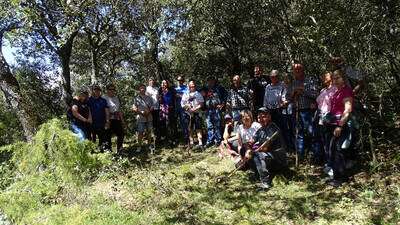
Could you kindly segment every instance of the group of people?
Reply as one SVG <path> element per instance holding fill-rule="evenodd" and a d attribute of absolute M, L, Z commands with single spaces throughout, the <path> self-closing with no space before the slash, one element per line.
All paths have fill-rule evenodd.
<path fill-rule="evenodd" d="M 292 75 L 280 74 L 278 70 L 272 70 L 268 76 L 264 76 L 260 66 L 254 66 L 254 76 L 244 85 L 240 75 L 233 75 L 231 87 L 227 90 L 218 81 L 216 77 L 211 76 L 207 78 L 207 84 L 203 87 L 198 87 L 196 81 L 190 80 L 186 86 L 184 76 L 178 76 L 176 86 L 164 79 L 158 88 L 154 79 L 150 78 L 147 86 L 141 83 L 138 87 L 138 95 L 134 97 L 131 109 L 136 117 L 139 151 L 146 145 L 153 152 L 156 146 L 161 145 L 176 146 L 183 135 L 185 148 L 202 150 L 213 146 L 218 147 L 220 157 L 231 156 L 238 167 L 255 169 L 260 178 L 262 188 L 271 188 L 273 176 L 287 167 L 286 155 L 288 151 L 296 152 L 301 163 L 307 155 L 306 149 L 311 150 L 312 163 L 324 166 L 324 170 L 330 177 L 330 185 L 338 187 L 347 179 L 347 169 L 356 155 L 354 150 L 356 123 L 354 112 L 355 97 L 363 85 L 363 78 L 361 73 L 344 64 L 342 58 L 334 57 L 329 61 L 333 69 L 323 74 L 320 83 L 312 77 L 305 75 L 304 66 L 298 62 L 292 65 Z M 72 130 L 82 139 L 90 139 L 95 141 L 98 136 L 101 149 L 111 149 L 111 135 L 117 134 L 117 153 L 121 153 L 124 134 L 124 120 L 121 112 L 119 99 L 115 94 L 115 85 L 107 85 L 105 94 L 102 98 L 100 86 L 94 86 L 91 97 L 84 89 L 74 98 L 71 109 Z M 142 144 L 147 140 L 147 145 Z"/>

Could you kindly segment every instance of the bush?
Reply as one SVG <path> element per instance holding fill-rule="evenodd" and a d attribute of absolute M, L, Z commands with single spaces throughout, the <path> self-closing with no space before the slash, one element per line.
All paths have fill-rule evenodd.
<path fill-rule="evenodd" d="M 16 219 L 20 219 L 47 205 L 55 203 L 58 196 L 62 194 L 62 190 L 74 188 L 88 183 L 101 168 L 111 163 L 111 159 L 109 155 L 101 154 L 92 154 L 96 148 L 94 144 L 88 141 L 81 142 L 72 132 L 66 129 L 64 124 L 61 120 L 53 119 L 43 125 L 30 143 L 19 142 L 11 145 L 0 148 L 0 153 L 13 155 L 7 163 L 3 162 L 0 172 L 3 177 L 0 183 L 4 189 L 6 187 L 6 191 L 0 194 L 0 208 L 11 218 Z M 9 177 L 4 179 L 4 175 Z M 14 176 L 12 179 L 8 176 Z"/>

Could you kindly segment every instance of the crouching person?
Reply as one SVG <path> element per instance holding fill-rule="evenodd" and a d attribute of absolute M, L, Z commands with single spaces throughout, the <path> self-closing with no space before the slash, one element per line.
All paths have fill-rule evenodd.
<path fill-rule="evenodd" d="M 287 168 L 286 149 L 283 138 L 281 134 L 280 130 L 276 124 L 272 122 L 270 113 L 268 109 L 263 107 L 258 110 L 258 120 L 262 127 L 258 129 L 254 136 L 255 145 L 252 153 L 253 157 L 252 158 L 261 181 L 260 186 L 263 189 L 269 189 L 272 185 L 272 179 L 278 172 L 282 171 Z M 245 158 L 250 158 L 248 153 Z"/>

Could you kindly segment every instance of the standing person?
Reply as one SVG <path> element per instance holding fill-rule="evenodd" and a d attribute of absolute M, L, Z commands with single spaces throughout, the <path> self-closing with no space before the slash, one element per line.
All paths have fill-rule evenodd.
<path fill-rule="evenodd" d="M 232 79 L 232 86 L 228 93 L 227 103 L 226 103 L 228 107 L 231 111 L 232 115 L 235 125 L 239 122 L 240 118 L 240 115 L 243 110 L 249 110 L 250 108 L 250 100 L 251 98 L 249 89 L 241 84 L 241 79 L 239 75 L 234 75 Z"/>
<path fill-rule="evenodd" d="M 188 143 L 188 148 L 190 148 L 194 145 L 194 141 L 191 135 L 192 131 L 196 132 L 198 141 L 198 145 L 194 149 L 203 149 L 202 130 L 202 123 L 200 114 L 199 114 L 204 104 L 204 100 L 202 95 L 196 89 L 196 85 L 194 81 L 189 81 L 189 92 L 184 93 L 182 97 L 181 105 L 184 110 L 184 120 L 185 124 L 184 129 L 185 129 L 184 133 L 187 134 L 185 138 Z"/>
<path fill-rule="evenodd" d="M 222 140 L 221 128 L 222 122 L 221 118 L 222 116 L 222 110 L 224 107 L 226 100 L 226 92 L 224 88 L 218 84 L 215 77 L 207 77 L 207 86 L 204 91 L 205 91 L 205 105 L 206 113 L 207 135 L 207 141 L 205 147 L 207 148 L 213 145 L 219 146 Z"/>
<path fill-rule="evenodd" d="M 346 167 L 346 162 L 352 151 L 352 145 L 354 144 L 352 136 L 352 130 L 349 124 L 350 116 L 353 110 L 353 103 L 354 99 L 353 94 L 353 90 L 346 84 L 345 80 L 346 78 L 342 70 L 336 70 L 333 74 L 333 84 L 336 86 L 337 90 L 331 98 L 331 107 L 330 112 L 333 118 L 330 126 L 328 126 L 328 131 L 331 135 L 331 139 L 329 155 L 329 161 L 332 162 L 333 178 L 329 183 L 331 186 L 337 187 L 341 185 L 343 181 L 347 180 Z"/>
<path fill-rule="evenodd" d="M 90 138 L 90 128 L 92 121 L 92 117 L 91 115 L 89 106 L 87 105 L 88 95 L 89 95 L 87 91 L 83 89 L 81 90 L 80 90 L 78 95 L 73 98 L 72 101 L 71 107 L 68 113 L 68 116 L 71 122 L 71 126 L 73 133 L 75 133 L 81 141 L 85 140 Z"/>
<path fill-rule="evenodd" d="M 146 95 L 146 87 L 144 84 L 140 84 L 138 88 L 139 93 L 134 99 L 133 103 L 132 110 L 136 115 L 138 138 L 139 149 L 138 147 L 137 151 L 140 152 L 143 147 L 143 139 L 146 138 L 150 149 L 152 154 L 155 148 L 154 144 L 154 140 L 152 128 L 152 113 L 151 113 L 154 104 L 152 98 Z"/>
<path fill-rule="evenodd" d="M 187 85 L 185 85 L 185 80 L 184 76 L 181 75 L 177 77 L 178 84 L 175 89 L 176 96 L 175 101 L 176 99 L 176 113 L 179 120 L 180 127 L 183 133 L 184 137 L 188 136 L 187 132 L 186 134 L 187 129 L 184 129 L 185 124 L 184 117 L 185 119 L 184 112 L 184 111 L 181 105 L 182 97 L 183 95 L 189 91 Z"/>
<path fill-rule="evenodd" d="M 292 82 L 292 77 L 287 74 L 283 74 L 283 81 L 284 91 L 282 95 L 282 134 L 284 137 L 288 152 L 289 151 L 295 152 L 295 124 L 294 107 L 293 98 L 291 97 L 292 91 L 293 93 L 292 87 L 293 89 Z"/>
<path fill-rule="evenodd" d="M 160 119 L 160 134 L 162 139 L 167 141 L 170 146 L 174 148 L 177 143 L 177 137 L 176 133 L 177 128 L 176 105 L 176 96 L 175 89 L 171 88 L 168 80 L 163 80 L 161 83 L 161 88 L 159 93 L 160 113 L 159 117 Z"/>
<path fill-rule="evenodd" d="M 153 105 L 153 110 L 151 111 L 153 120 L 153 129 L 156 140 L 160 140 L 160 127 L 159 122 L 160 124 L 159 116 L 160 112 L 159 99 L 159 88 L 155 86 L 155 81 L 153 77 L 149 78 L 148 85 L 146 88 L 146 95 L 150 96 L 152 99 L 154 104 Z"/>
<path fill-rule="evenodd" d="M 318 94 L 318 90 L 316 82 L 310 77 L 306 77 L 304 71 L 304 65 L 297 63 L 292 65 L 292 68 L 294 77 L 292 99 L 293 98 L 295 103 L 298 116 L 296 124 L 298 130 L 296 139 L 298 140 L 296 144 L 299 155 L 300 161 L 304 159 L 305 153 L 305 135 L 309 136 L 311 139 L 311 147 L 313 154 L 313 161 L 317 164 L 321 162 L 323 155 L 320 146 L 320 142 L 316 136 L 316 132 L 315 125 L 313 122 L 313 116 L 316 109 L 316 105 L 315 101 Z"/>
<path fill-rule="evenodd" d="M 318 104 L 318 112 L 319 116 L 318 125 L 318 132 L 321 136 L 323 149 L 324 149 L 325 166 L 324 171 L 329 174 L 330 173 L 332 174 L 331 170 L 332 166 L 332 162 L 329 161 L 329 147 L 330 139 L 331 135 L 329 133 L 326 128 L 326 124 L 331 119 L 329 118 L 331 107 L 331 102 L 332 96 L 336 93 L 337 89 L 333 84 L 332 79 L 332 72 L 327 72 L 322 75 L 322 80 L 324 88 L 321 91 L 319 95 L 316 100 Z"/>
<path fill-rule="evenodd" d="M 107 135 L 106 130 L 108 130 L 110 126 L 110 121 L 109 108 L 107 102 L 101 95 L 101 88 L 97 85 L 93 85 L 93 95 L 89 98 L 88 103 L 91 113 L 93 122 L 92 125 L 92 142 L 96 142 L 98 136 L 100 151 L 102 152 L 105 150 L 110 150 L 109 148 L 110 144 L 107 141 Z"/>
<path fill-rule="evenodd" d="M 272 185 L 272 181 L 275 174 L 281 171 L 287 167 L 286 151 L 285 146 L 281 132 L 278 126 L 272 122 L 271 116 L 267 108 L 260 108 L 258 115 L 258 120 L 261 126 L 257 131 L 254 136 L 254 141 L 260 144 L 259 148 L 254 149 L 253 157 L 253 161 L 255 165 L 261 181 L 260 186 L 263 189 L 269 189 Z M 276 131 L 278 136 L 271 140 L 271 144 L 263 146 L 262 148 L 262 144 L 273 136 Z"/>
<path fill-rule="evenodd" d="M 264 104 L 262 105 L 268 109 L 273 121 L 278 127 L 282 128 L 281 109 L 282 104 L 283 106 L 282 100 L 282 96 L 284 91 L 284 87 L 283 86 L 279 81 L 278 75 L 278 71 L 276 70 L 272 70 L 270 74 L 270 77 L 271 83 L 267 85 L 265 89 Z"/>
<path fill-rule="evenodd" d="M 257 65 L 254 68 L 254 75 L 252 79 L 247 83 L 247 87 L 250 91 L 251 96 L 252 106 L 253 115 L 256 116 L 257 112 L 258 109 L 262 107 L 264 102 L 265 88 L 265 87 L 271 82 L 262 76 L 262 71 L 263 73 L 261 66 Z"/>
<path fill-rule="evenodd" d="M 121 110 L 121 104 L 119 99 L 116 95 L 116 88 L 113 84 L 109 84 L 106 88 L 106 94 L 104 98 L 107 102 L 109 108 L 110 118 L 110 127 L 107 138 L 107 143 L 109 144 L 108 148 L 112 150 L 111 143 L 111 138 L 114 133 L 117 137 L 117 154 L 121 154 L 122 152 L 124 137 L 124 121 L 123 114 Z"/>

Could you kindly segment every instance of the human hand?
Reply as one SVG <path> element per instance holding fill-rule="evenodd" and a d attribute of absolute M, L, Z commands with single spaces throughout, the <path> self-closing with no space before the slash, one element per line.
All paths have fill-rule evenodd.
<path fill-rule="evenodd" d="M 342 127 L 336 127 L 334 130 L 334 135 L 335 137 L 339 137 L 340 136 L 342 131 Z"/>

